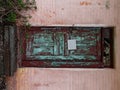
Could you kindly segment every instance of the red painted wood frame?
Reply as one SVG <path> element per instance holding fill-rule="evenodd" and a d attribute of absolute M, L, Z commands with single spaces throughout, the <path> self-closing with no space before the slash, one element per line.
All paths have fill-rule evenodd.
<path fill-rule="evenodd" d="M 111 27 L 60 27 L 53 26 L 49 27 L 31 27 L 29 30 L 22 32 L 21 39 L 22 45 L 21 43 L 22 59 L 20 65 L 22 67 L 34 67 L 53 68 L 96 68 L 113 67 L 113 29 L 115 28 Z M 57 42 L 61 43 L 62 40 L 63 42 L 64 40 L 64 49 L 63 54 L 59 52 L 59 54 L 56 54 L 56 51 L 54 50 L 53 51 L 50 49 L 45 49 L 49 47 L 47 46 L 42 52 L 41 49 L 41 43 L 42 41 L 43 44 L 44 40 L 49 40 L 43 45 L 50 44 L 49 42 L 50 38 L 51 38 L 52 38 L 54 42 L 51 44 L 54 44 Z M 84 37 L 84 40 L 80 42 L 81 46 L 83 43 L 81 42 L 85 42 L 84 45 L 87 45 L 87 41 L 89 45 L 84 47 L 84 50 L 78 50 L 78 48 L 82 48 L 82 46 L 78 47 L 77 46 L 77 50 L 68 50 L 67 40 L 78 39 L 76 38 L 81 39 L 81 37 Z M 38 46 L 36 46 L 35 38 L 37 38 L 37 42 L 39 42 L 40 47 Z M 56 38 L 60 38 L 59 39 L 62 37 L 65 37 L 60 41 L 56 41 L 55 43 Z M 36 50 L 40 52 L 38 53 L 33 55 L 33 50 Z M 79 59 L 79 58 L 82 53 L 84 57 L 84 59 Z M 68 55 L 71 53 L 69 52 L 74 52 L 72 55 L 76 57 L 78 58 L 74 58 L 71 55 Z M 93 42 L 94 42 L 96 46 L 93 46 L 89 44 Z M 78 55 L 74 55 L 75 52 L 79 52 Z M 52 47 L 57 47 L 54 45 L 53 45 Z M 86 48 L 89 47 L 89 48 L 87 51 Z M 76 40 L 76 44 L 78 41 L 79 40 Z M 89 37 L 87 38 L 85 40 L 85 37 Z M 67 54 L 65 53 L 68 52 L 69 54 Z M 58 46 L 59 48 L 62 46 Z M 66 58 L 68 56 L 70 56 L 70 57 Z M 44 39 L 41 39 L 42 37 Z M 89 56 L 90 54 L 91 56 L 91 57 Z M 48 56 L 47 57 L 47 58 L 44 57 Z M 29 53 L 31 53 L 32 51 L 32 54 Z M 39 40 L 43 40 L 41 41 Z M 48 50 L 48 52 L 46 51 Z M 50 53 L 52 52 L 52 54 Z M 36 35 L 38 36 L 35 36 Z M 51 34 L 51 37 L 50 36 Z M 73 38 L 70 38 L 71 37 Z"/>

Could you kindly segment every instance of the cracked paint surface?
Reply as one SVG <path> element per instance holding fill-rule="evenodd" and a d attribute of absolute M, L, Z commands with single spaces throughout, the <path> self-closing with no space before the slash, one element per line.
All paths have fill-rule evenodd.
<path fill-rule="evenodd" d="M 73 27 L 75 28 L 69 27 L 42 27 L 40 28 L 34 28 L 34 30 L 30 30 L 28 33 L 29 37 L 23 42 L 24 51 L 24 55 L 22 56 L 22 60 L 26 60 L 30 63 L 23 64 L 25 65 L 30 64 L 34 66 L 49 67 L 73 67 L 76 66 L 74 67 L 82 66 L 80 67 L 88 66 L 92 66 L 100 64 L 97 62 L 101 60 L 101 47 L 102 47 L 100 43 L 101 43 L 101 32 L 100 28 L 87 28 Z M 68 40 L 76 40 L 76 49 L 74 50 L 68 50 Z M 38 62 L 39 60 L 39 63 L 35 63 Z M 85 63 L 86 62 L 88 63 Z"/>

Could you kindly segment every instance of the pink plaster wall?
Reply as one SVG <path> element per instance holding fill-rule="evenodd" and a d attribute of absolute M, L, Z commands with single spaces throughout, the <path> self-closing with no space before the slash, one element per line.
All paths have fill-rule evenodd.
<path fill-rule="evenodd" d="M 36 12 L 32 12 L 33 19 L 32 17 L 31 22 L 31 24 L 34 25 L 46 25 L 63 24 L 100 24 L 115 25 L 116 18 L 115 14 L 116 2 L 115 0 L 41 0 L 36 0 L 38 8 Z M 106 5 L 107 5 L 110 7 L 111 8 L 107 8 Z M 107 2 L 109 1 L 108 5 Z"/>
<path fill-rule="evenodd" d="M 79 69 L 81 68 L 75 69 L 60 69 L 62 68 L 56 69 L 50 69 L 30 68 L 22 68 L 18 69 L 14 77 L 8 78 L 8 86 L 9 90 L 120 90 L 120 49 L 120 29 L 120 17 L 119 19 L 120 13 L 120 9 L 119 11 L 120 6 L 120 2 L 119 0 L 36 0 L 37 2 L 38 9 L 36 12 L 32 12 L 32 19 L 30 20 L 31 24 L 35 26 L 52 25 L 66 25 L 81 24 L 79 25 L 86 24 L 84 25 L 98 24 L 111 25 L 116 27 L 115 32 L 115 37 L 114 35 L 115 43 L 114 47 L 115 53 L 115 60 L 114 58 L 115 64 L 115 68 L 111 69 Z M 106 8 L 106 2 L 109 1 L 110 5 L 108 6 L 111 8 Z"/>

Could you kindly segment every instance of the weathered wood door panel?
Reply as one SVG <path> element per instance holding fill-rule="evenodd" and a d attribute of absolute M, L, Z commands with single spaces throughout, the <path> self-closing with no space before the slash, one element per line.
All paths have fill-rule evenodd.
<path fill-rule="evenodd" d="M 3 28 L 0 24 L 0 76 L 4 75 L 5 71 L 4 73 L 4 64 L 3 55 L 4 57 L 3 53 L 4 49 L 3 51 L 3 42 L 4 44 L 3 39 Z"/>
<path fill-rule="evenodd" d="M 0 65 L 1 63 L 0 67 L 0 71 L 2 75 L 8 75 L 6 76 L 13 75 L 16 70 L 17 62 L 16 64 L 17 60 L 17 53 L 16 55 L 17 51 L 17 38 L 16 34 L 17 36 L 16 31 L 17 33 L 16 26 L 14 25 L 7 25 L 1 24 L 0 29 Z"/>
<path fill-rule="evenodd" d="M 7 25 L 5 24 L 0 24 L 0 90 L 6 90 L 6 76 L 10 76 L 14 75 L 14 73 L 16 70 L 17 62 L 16 64 L 17 60 L 17 53 L 16 55 L 17 51 L 17 41 L 16 37 L 17 39 L 16 33 L 17 29 L 16 31 L 16 26 L 12 24 Z"/>
<path fill-rule="evenodd" d="M 104 32 L 104 29 L 100 27 L 33 27 L 27 32 L 28 36 L 29 37 L 25 39 L 23 38 L 22 37 L 23 43 L 22 47 L 24 47 L 22 58 L 22 66 L 30 66 L 49 67 L 103 67 L 105 66 L 103 62 L 104 48 L 104 39 L 106 35 Z M 70 41 L 74 42 L 72 46 L 69 44 L 69 40 Z M 108 29 L 107 33 L 110 34 L 110 29 Z M 73 46 L 75 47 L 74 49 L 69 47 L 73 47 Z M 110 39 L 110 37 L 106 37 L 109 39 Z M 111 55 L 109 51 L 109 56 Z M 108 67 L 110 64 L 109 62 L 109 64 Z"/>

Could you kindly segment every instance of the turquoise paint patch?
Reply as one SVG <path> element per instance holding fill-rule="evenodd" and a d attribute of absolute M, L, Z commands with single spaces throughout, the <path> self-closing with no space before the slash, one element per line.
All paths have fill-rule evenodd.
<path fill-rule="evenodd" d="M 47 31 L 34 34 L 28 39 L 27 48 L 27 52 L 26 54 L 27 58 L 31 58 L 32 60 L 36 59 L 34 60 L 81 60 L 79 61 L 88 60 L 96 60 L 96 54 L 92 53 L 90 48 L 93 47 L 96 49 L 95 47 L 98 41 L 100 41 L 99 35 L 96 35 L 100 33 L 100 30 L 81 30 L 77 31 L 79 30 L 74 30 L 70 33 L 71 32 L 64 32 L 60 31 L 56 32 L 51 31 L 47 32 Z M 77 49 L 75 50 L 68 50 L 68 45 L 67 40 L 70 40 L 68 39 L 72 39 L 76 40 L 76 45 Z M 97 51 L 96 52 L 97 54 Z"/>

